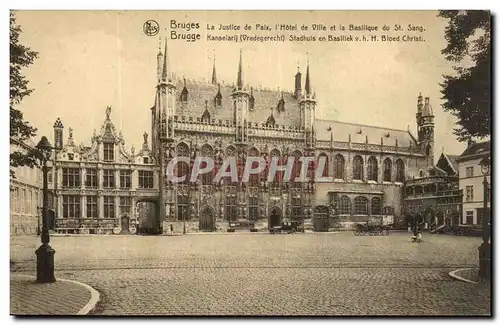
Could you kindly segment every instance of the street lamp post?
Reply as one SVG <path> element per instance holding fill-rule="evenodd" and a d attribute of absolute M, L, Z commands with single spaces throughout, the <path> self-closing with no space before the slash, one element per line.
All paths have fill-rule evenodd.
<path fill-rule="evenodd" d="M 482 229 L 483 227 L 482 244 L 478 247 L 479 255 L 479 274 L 478 274 L 481 278 L 488 279 L 490 278 L 490 269 L 491 255 L 489 239 L 490 239 L 489 222 L 488 223 L 490 214 L 487 213 L 488 209 L 488 194 L 489 186 L 487 178 L 487 175 L 489 175 L 490 163 L 490 157 L 486 157 L 480 161 L 481 171 L 483 174 L 483 208 Z"/>
<path fill-rule="evenodd" d="M 56 281 L 54 274 L 54 257 L 55 251 L 49 244 L 50 240 L 48 220 L 48 171 L 47 162 L 50 158 L 52 151 L 52 147 L 45 136 L 43 136 L 37 145 L 38 152 L 42 167 L 43 175 L 43 195 L 42 218 L 41 246 L 36 250 L 37 262 L 37 274 L 36 283 L 51 283 Z"/>

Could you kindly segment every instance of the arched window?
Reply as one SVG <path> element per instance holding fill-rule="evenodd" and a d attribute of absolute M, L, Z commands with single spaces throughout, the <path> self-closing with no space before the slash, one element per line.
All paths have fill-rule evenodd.
<path fill-rule="evenodd" d="M 334 159 L 335 167 L 335 179 L 344 179 L 345 160 L 341 154 L 337 154 Z"/>
<path fill-rule="evenodd" d="M 378 181 L 378 165 L 377 161 L 375 157 L 371 156 L 368 160 L 368 180 L 374 181 Z"/>
<path fill-rule="evenodd" d="M 381 199 L 377 197 L 373 197 L 371 201 L 371 215 L 381 215 L 382 210 L 381 207 Z"/>
<path fill-rule="evenodd" d="M 363 180 L 363 161 L 362 157 L 358 155 L 359 156 L 355 156 L 353 160 L 353 179 L 356 180 Z"/>
<path fill-rule="evenodd" d="M 190 178 L 189 172 L 190 168 L 188 167 L 190 167 L 188 163 L 183 161 L 178 161 L 176 165 L 176 170 L 175 174 L 177 177 L 181 177 L 186 176 L 184 180 L 179 183 L 183 184 L 187 184 Z M 177 155 L 180 156 L 185 157 L 189 157 L 189 149 L 187 145 L 183 143 L 180 143 L 177 147 Z"/>
<path fill-rule="evenodd" d="M 316 165 L 317 169 L 318 168 L 321 166 L 323 169 L 321 176 L 322 177 L 328 177 L 329 175 L 329 162 L 328 157 L 326 154 L 322 153 L 318 156 L 318 162 Z"/>
<path fill-rule="evenodd" d="M 213 169 L 206 173 L 202 174 L 201 177 L 201 181 L 202 185 L 212 185 L 213 178 L 214 174 L 214 170 Z M 203 145 L 200 151 L 202 157 L 204 157 L 213 158 L 214 152 L 211 146 L 207 145 Z M 202 161 L 200 168 L 205 168 L 207 167 L 207 163 L 206 161 Z"/>
<path fill-rule="evenodd" d="M 346 196 L 342 196 L 339 201 L 339 214 L 342 215 L 350 215 L 351 213 L 351 202 L 350 198 Z"/>
<path fill-rule="evenodd" d="M 396 182 L 401 182 L 401 183 L 405 181 L 405 168 L 404 163 L 402 159 L 398 159 L 396 162 Z"/>
<path fill-rule="evenodd" d="M 383 181 L 388 182 L 392 182 L 392 162 L 390 158 L 386 158 L 384 161 L 383 165 L 384 171 L 384 176 Z"/>
<path fill-rule="evenodd" d="M 354 199 L 354 214 L 357 215 L 368 215 L 368 199 L 365 197 L 359 196 Z"/>

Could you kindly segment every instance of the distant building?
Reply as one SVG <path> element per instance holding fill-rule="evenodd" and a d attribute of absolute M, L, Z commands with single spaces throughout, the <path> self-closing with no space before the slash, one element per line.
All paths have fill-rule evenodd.
<path fill-rule="evenodd" d="M 38 229 L 38 225 L 41 224 L 41 213 L 42 197 L 41 188 L 42 174 L 40 168 L 31 168 L 27 166 L 11 167 L 15 174 L 15 178 L 10 178 L 10 188 L 11 192 L 10 199 L 10 227 L 11 235 L 32 234 L 36 234 Z M 23 142 L 11 137 L 10 140 L 10 153 L 18 151 L 22 153 L 26 153 L 34 148 L 34 143 L 30 140 Z"/>
<path fill-rule="evenodd" d="M 404 200 L 405 210 L 405 224 L 410 225 L 418 223 L 431 230 L 436 228 L 445 224 L 452 225 L 458 225 L 460 221 L 462 196 L 462 192 L 459 187 L 458 165 L 456 161 L 457 156 L 447 155 L 442 153 L 436 165 L 432 167 L 420 170 L 417 176 L 405 182 Z"/>
<path fill-rule="evenodd" d="M 482 224 L 482 219 L 484 215 L 483 207 L 484 203 L 484 189 L 483 182 L 484 176 L 482 172 L 480 164 L 481 160 L 491 155 L 490 150 L 490 141 L 476 143 L 472 141 L 469 141 L 467 149 L 457 158 L 459 165 L 459 171 L 460 177 L 459 186 L 463 193 L 463 206 L 462 223 L 467 224 Z M 487 178 L 490 187 L 488 195 L 488 210 L 491 206 L 491 189 L 490 176 L 488 173 Z"/>

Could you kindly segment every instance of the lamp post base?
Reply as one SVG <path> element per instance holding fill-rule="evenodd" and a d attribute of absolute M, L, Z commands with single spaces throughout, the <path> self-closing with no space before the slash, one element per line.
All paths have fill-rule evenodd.
<path fill-rule="evenodd" d="M 479 255 L 479 270 L 478 274 L 480 278 L 485 279 L 489 279 L 490 277 L 491 264 L 490 243 L 487 241 L 483 241 L 481 245 L 478 247 Z"/>
<path fill-rule="evenodd" d="M 54 258 L 55 250 L 48 244 L 43 244 L 36 250 L 37 262 L 37 276 L 36 283 L 52 283 L 56 281 L 54 274 Z"/>

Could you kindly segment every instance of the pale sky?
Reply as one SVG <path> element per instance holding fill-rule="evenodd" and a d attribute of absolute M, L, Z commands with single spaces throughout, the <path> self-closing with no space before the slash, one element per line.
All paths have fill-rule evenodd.
<path fill-rule="evenodd" d="M 93 129 L 99 129 L 104 119 L 106 105 L 113 105 L 112 118 L 118 130 L 122 130 L 128 149 L 133 144 L 140 148 L 143 131 L 150 132 L 150 108 L 154 102 L 156 79 L 156 55 L 158 51 L 158 37 L 148 37 L 143 32 L 143 23 L 150 19 L 156 20 L 162 29 L 168 28 L 172 19 L 182 22 L 199 22 L 201 41 L 169 40 L 169 56 L 170 68 L 177 76 L 192 79 L 210 79 L 214 52 L 216 57 L 218 80 L 230 85 L 236 80 L 239 52 L 242 48 L 245 85 L 292 90 L 298 61 L 304 74 L 307 57 L 310 63 L 311 83 L 318 100 L 316 117 L 407 130 L 407 124 L 416 136 L 416 103 L 419 92 L 430 99 L 435 114 L 435 154 L 437 160 L 444 146 L 446 154 L 460 154 L 465 148 L 465 143 L 458 143 L 452 131 L 456 119 L 441 109 L 440 83 L 443 73 L 451 72 L 451 66 L 440 52 L 446 45 L 443 37 L 446 21 L 438 18 L 436 11 L 328 11 L 320 12 L 300 11 L 263 12 L 173 11 L 37 11 L 17 12 L 18 22 L 24 28 L 20 41 L 39 53 L 39 59 L 24 72 L 35 91 L 20 105 L 26 119 L 39 128 L 39 136 L 46 134 L 53 143 L 53 123 L 58 116 L 64 123 L 66 140 L 69 127 L 73 128 L 76 142 L 89 144 Z M 425 32 L 408 34 L 424 36 L 425 42 L 373 42 L 359 43 L 354 42 L 272 43 L 206 42 L 206 23 L 217 24 L 299 24 L 346 24 L 389 25 L 400 24 L 405 29 L 409 23 L 425 27 Z M 311 35 L 320 36 L 319 32 L 299 30 L 296 35 Z M 274 35 L 282 32 L 264 32 L 250 31 L 249 34 Z M 217 32 L 213 35 L 223 35 L 227 32 Z M 362 32 L 353 32 L 357 37 Z"/>

